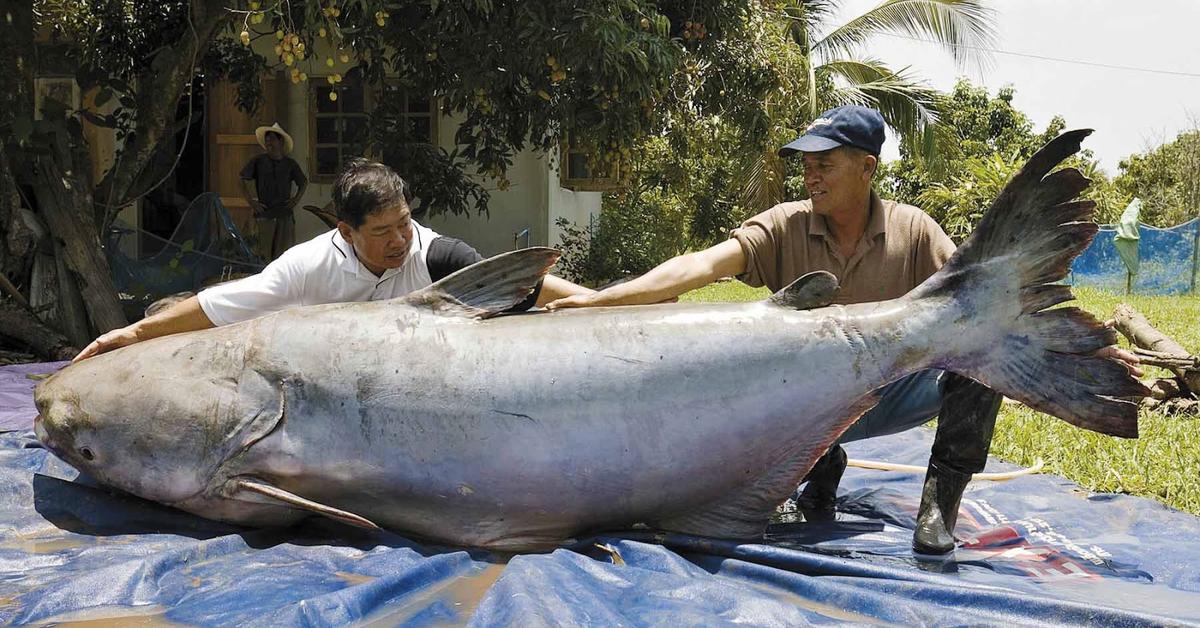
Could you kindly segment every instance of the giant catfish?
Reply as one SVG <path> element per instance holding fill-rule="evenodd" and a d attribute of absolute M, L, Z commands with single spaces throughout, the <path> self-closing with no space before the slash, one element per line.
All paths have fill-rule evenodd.
<path fill-rule="evenodd" d="M 974 378 L 1011 397 L 1083 428 L 1125 437 L 1137 436 L 1136 405 L 1123 399 L 1145 391 L 1120 363 L 1090 354 L 1116 341 L 1113 333 L 1078 308 L 1050 308 L 1074 297 L 1058 281 L 1096 232 L 1091 201 L 1075 200 L 1089 182 L 1075 169 L 1050 170 L 1076 151 L 1089 131 L 1073 131 L 1050 142 L 1009 182 L 970 238 L 941 270 L 901 299 L 848 306 L 828 305 L 837 283 L 828 273 L 809 274 L 763 302 L 744 304 L 687 303 L 497 315 L 526 297 L 558 256 L 552 249 L 525 249 L 485 260 L 412 295 L 388 301 L 324 305 L 286 310 L 241 324 L 150 340 L 71 365 L 37 387 L 37 435 L 50 450 L 107 485 L 206 517 L 256 526 L 286 524 L 315 513 L 365 527 L 377 526 L 441 543 L 516 551 L 545 549 L 586 532 L 645 524 L 661 530 L 740 539 L 760 537 L 770 516 L 830 444 L 876 401 L 873 390 L 919 369 L 943 368 Z"/>

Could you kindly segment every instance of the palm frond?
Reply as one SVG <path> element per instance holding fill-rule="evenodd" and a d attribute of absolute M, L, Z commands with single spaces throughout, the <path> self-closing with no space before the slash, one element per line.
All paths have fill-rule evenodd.
<path fill-rule="evenodd" d="M 783 161 L 774 149 L 768 149 L 750 158 L 739 178 L 744 182 L 740 192 L 740 204 L 752 214 L 756 214 L 782 202 L 784 198 L 784 179 L 786 172 Z"/>
<path fill-rule="evenodd" d="M 835 87 L 830 96 L 831 101 L 844 104 L 858 104 L 875 108 L 880 111 L 888 125 L 894 130 L 910 154 L 921 156 L 930 168 L 937 171 L 956 153 L 957 141 L 952 130 L 937 123 L 942 96 L 938 91 L 908 74 L 906 68 L 895 72 L 876 59 L 840 59 L 823 64 L 819 70 L 835 77 Z"/>
<path fill-rule="evenodd" d="M 930 41 L 940 45 L 949 52 L 961 69 L 975 65 L 981 71 L 986 70 L 991 61 L 991 55 L 985 49 L 995 45 L 993 10 L 985 5 L 984 0 L 885 0 L 880 5 L 840 26 L 813 44 L 811 49 L 824 59 L 831 59 L 839 55 L 852 55 L 860 50 L 864 42 L 873 35 L 887 33 Z"/>

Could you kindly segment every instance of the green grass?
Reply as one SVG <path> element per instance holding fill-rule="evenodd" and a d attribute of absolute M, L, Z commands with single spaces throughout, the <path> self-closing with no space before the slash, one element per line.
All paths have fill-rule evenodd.
<path fill-rule="evenodd" d="M 1139 418 L 1140 438 L 1131 440 L 1115 438 L 1080 429 L 1016 403 L 1006 403 L 1001 411 L 991 451 L 998 458 L 1021 465 L 1031 465 L 1038 457 L 1046 461 L 1045 472 L 1062 475 L 1090 491 L 1124 493 L 1152 498 L 1183 511 L 1200 515 L 1200 417 L 1194 415 L 1169 415 L 1159 411 L 1142 409 Z M 1200 351 L 1200 296 L 1157 297 L 1113 294 L 1086 288 L 1076 288 L 1077 305 L 1103 320 L 1110 318 L 1117 303 L 1127 302 L 1148 318 L 1152 324 L 1191 351 Z M 770 294 L 766 289 L 752 289 L 737 281 L 725 281 L 688 293 L 680 297 L 682 301 L 750 301 L 764 298 Z M 1147 375 L 1161 375 L 1166 371 L 1147 369 Z"/>
<path fill-rule="evenodd" d="M 723 280 L 681 295 L 680 301 L 705 302 L 742 302 L 766 299 L 772 293 L 766 288 L 752 288 L 739 281 L 733 280 Z"/>
<path fill-rule="evenodd" d="M 1142 409 L 1139 414 L 1139 438 L 1131 440 L 1110 437 L 1083 430 L 1019 404 L 1006 404 L 1002 409 L 992 447 L 993 456 L 1026 466 L 1039 457 L 1046 461 L 1046 471 L 1064 476 L 1090 491 L 1126 493 L 1152 498 L 1184 511 L 1200 515 L 1200 418 L 1195 415 L 1169 415 L 1159 411 Z M 1112 294 L 1083 288 L 1076 288 L 1077 305 L 1101 319 L 1110 318 L 1116 305 L 1125 301 L 1137 309 L 1157 328 L 1193 352 L 1200 351 L 1200 296 L 1156 297 Z M 1147 375 L 1166 375 L 1165 371 L 1146 368 Z"/>

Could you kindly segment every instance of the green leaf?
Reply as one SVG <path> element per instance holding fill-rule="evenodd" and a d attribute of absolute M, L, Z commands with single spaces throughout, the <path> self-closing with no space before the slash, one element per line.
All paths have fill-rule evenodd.
<path fill-rule="evenodd" d="M 181 244 L 181 251 L 185 253 L 192 252 L 194 249 L 194 240 L 188 239 Z"/>

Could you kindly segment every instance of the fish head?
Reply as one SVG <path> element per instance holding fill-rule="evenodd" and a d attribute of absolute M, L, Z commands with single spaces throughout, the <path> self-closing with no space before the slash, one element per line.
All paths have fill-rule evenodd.
<path fill-rule="evenodd" d="M 35 402 L 39 413 L 34 425 L 36 435 L 46 448 L 70 464 L 107 485 L 147 499 L 167 503 L 183 500 L 204 490 L 215 469 L 226 455 L 229 426 L 236 418 L 223 416 L 222 405 L 228 406 L 228 394 L 210 377 L 194 377 L 195 373 L 154 359 L 153 370 L 138 352 L 121 350 L 74 363 L 41 383 L 35 390 Z"/>

